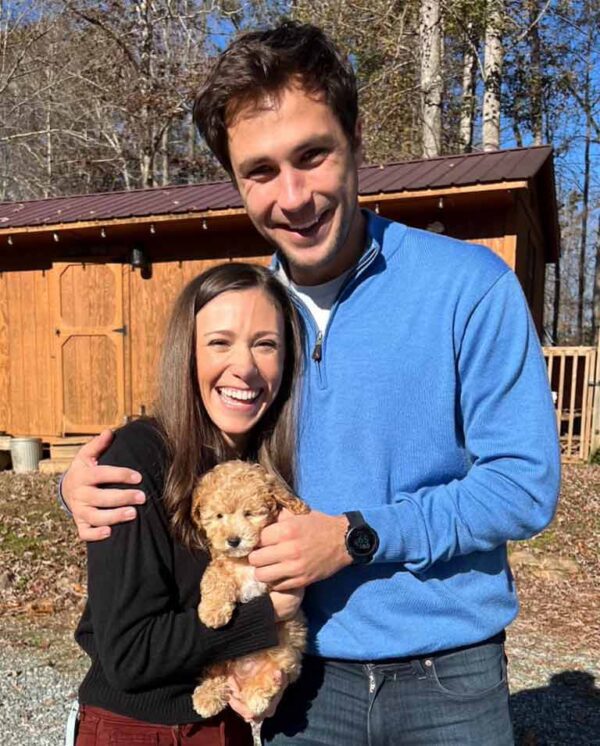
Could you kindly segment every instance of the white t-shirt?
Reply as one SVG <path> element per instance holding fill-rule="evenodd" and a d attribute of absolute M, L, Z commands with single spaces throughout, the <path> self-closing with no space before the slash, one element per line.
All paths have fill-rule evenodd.
<path fill-rule="evenodd" d="M 277 273 L 278 279 L 290 289 L 306 306 L 313 317 L 319 331 L 323 333 L 327 325 L 332 306 L 341 287 L 352 270 L 351 268 L 337 277 L 323 284 L 306 286 L 296 284 L 288 278 L 281 266 Z"/>

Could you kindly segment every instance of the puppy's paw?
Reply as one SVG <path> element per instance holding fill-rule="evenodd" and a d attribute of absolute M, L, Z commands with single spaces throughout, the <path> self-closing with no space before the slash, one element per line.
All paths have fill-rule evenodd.
<path fill-rule="evenodd" d="M 227 624 L 231 619 L 235 606 L 233 603 L 225 603 L 218 605 L 212 604 L 200 603 L 198 611 L 200 620 L 205 626 L 212 628 L 219 628 Z"/>
<path fill-rule="evenodd" d="M 242 695 L 247 707 L 254 716 L 264 716 L 265 712 L 272 706 L 273 698 L 281 693 L 281 676 L 265 671 L 262 676 L 257 677 L 255 680 L 248 681 L 243 688 Z"/>
<path fill-rule="evenodd" d="M 271 696 L 266 696 L 264 692 L 255 692 L 248 695 L 245 702 L 248 709 L 254 717 L 258 717 L 264 714 L 271 704 Z"/>
<path fill-rule="evenodd" d="M 194 710 L 203 718 L 209 718 L 215 716 L 225 708 L 228 702 L 230 692 L 227 686 L 215 686 L 214 682 L 208 680 L 197 686 L 192 695 L 192 702 Z"/>

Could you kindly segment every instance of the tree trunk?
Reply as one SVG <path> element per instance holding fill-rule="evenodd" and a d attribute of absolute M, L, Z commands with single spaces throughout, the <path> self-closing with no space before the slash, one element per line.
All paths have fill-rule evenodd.
<path fill-rule="evenodd" d="M 149 153 L 145 150 L 142 150 L 140 157 L 140 179 L 142 188 L 152 188 L 154 185 L 154 159 L 151 153 Z"/>
<path fill-rule="evenodd" d="M 166 186 L 170 183 L 169 162 L 169 135 L 170 127 L 166 125 L 161 137 L 161 160 L 162 164 L 161 171 L 161 182 L 162 186 Z"/>
<path fill-rule="evenodd" d="M 190 116 L 187 128 L 187 161 L 189 165 L 187 179 L 188 183 L 193 183 L 194 179 L 192 175 L 194 173 L 196 162 L 196 129 L 193 121 L 193 117 Z"/>
<path fill-rule="evenodd" d="M 47 198 L 51 195 L 53 171 L 53 156 L 52 125 L 50 103 L 48 101 L 46 113 L 46 134 L 45 173 L 44 197 Z"/>
<path fill-rule="evenodd" d="M 594 278 L 593 299 L 592 330 L 592 338 L 591 342 L 594 346 L 598 344 L 598 331 L 600 328 L 600 214 L 598 220 L 596 237 L 595 258 L 595 269 Z"/>
<path fill-rule="evenodd" d="M 577 311 L 577 333 L 579 344 L 584 344 L 584 329 L 585 276 L 588 220 L 589 212 L 589 201 L 591 160 L 590 155 L 592 134 L 591 121 L 591 111 L 588 105 L 586 113 L 586 123 L 584 153 L 584 176 L 582 196 L 581 226 L 580 237 L 578 288 Z M 586 85 L 585 96 L 586 104 L 589 104 L 589 68 L 586 77 Z"/>
<path fill-rule="evenodd" d="M 138 21 L 140 41 L 140 73 L 139 88 L 142 99 L 141 112 L 142 132 L 141 155 L 140 167 L 142 188 L 149 188 L 155 186 L 155 122 L 152 116 L 151 95 L 153 76 L 153 46 L 151 12 L 151 4 L 146 0 L 138 0 L 136 7 Z"/>
<path fill-rule="evenodd" d="M 512 125 L 513 135 L 515 142 L 516 147 L 520 148 L 523 147 L 523 140 L 518 120 L 518 116 L 515 116 Z"/>
<path fill-rule="evenodd" d="M 123 179 L 124 189 L 129 192 L 132 189 L 130 172 L 128 163 L 124 158 L 122 161 L 122 167 L 121 172 Z"/>
<path fill-rule="evenodd" d="M 439 0 L 422 0 L 420 12 L 421 77 L 422 127 L 422 154 L 424 158 L 435 157 L 441 153 L 441 117 L 442 95 L 441 56 L 440 10 Z"/>
<path fill-rule="evenodd" d="M 463 152 L 471 152 L 472 148 L 473 132 L 473 124 L 475 105 L 475 84 L 477 67 L 476 52 L 476 41 L 473 32 L 473 24 L 468 25 L 467 37 L 463 59 L 462 94 L 461 114 L 460 119 L 459 132 L 461 148 Z"/>
<path fill-rule="evenodd" d="M 504 6 L 503 0 L 488 0 L 485 39 L 484 84 L 483 121 L 483 151 L 497 150 L 500 145 L 500 98 L 503 55 L 502 33 Z"/>
<path fill-rule="evenodd" d="M 534 145 L 543 145 L 543 101 L 542 78 L 541 45 L 538 20 L 540 9 L 540 0 L 529 0 L 529 20 L 531 25 L 530 36 L 530 68 L 531 72 L 530 91 L 530 104 L 531 130 L 533 135 Z"/>
<path fill-rule="evenodd" d="M 559 325 L 560 311 L 561 289 L 561 271 L 560 258 L 558 258 L 555 264 L 554 287 L 554 298 L 552 324 L 552 334 L 553 344 L 558 345 L 559 343 Z"/>

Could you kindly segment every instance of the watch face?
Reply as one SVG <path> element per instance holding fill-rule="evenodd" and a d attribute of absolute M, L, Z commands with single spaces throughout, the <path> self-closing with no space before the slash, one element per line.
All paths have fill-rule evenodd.
<path fill-rule="evenodd" d="M 348 543 L 351 550 L 358 555 L 368 555 L 373 551 L 375 544 L 375 536 L 373 530 L 367 526 L 363 526 L 352 529 L 348 537 Z"/>

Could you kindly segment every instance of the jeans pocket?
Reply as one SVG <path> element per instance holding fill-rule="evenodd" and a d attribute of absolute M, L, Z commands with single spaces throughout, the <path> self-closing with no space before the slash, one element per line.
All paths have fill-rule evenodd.
<path fill-rule="evenodd" d="M 503 644 L 487 644 L 448 654 L 430 658 L 425 661 L 425 667 L 428 672 L 428 676 L 438 690 L 447 696 L 458 699 L 471 699 L 483 697 L 507 688 L 506 663 Z"/>

